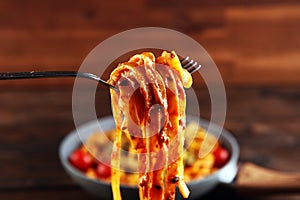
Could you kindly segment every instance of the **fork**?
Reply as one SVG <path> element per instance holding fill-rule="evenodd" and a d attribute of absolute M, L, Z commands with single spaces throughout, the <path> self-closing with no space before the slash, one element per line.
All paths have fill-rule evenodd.
<path fill-rule="evenodd" d="M 197 63 L 197 62 L 189 58 L 191 57 L 188 56 L 186 57 L 185 58 L 180 60 L 180 62 L 183 68 L 187 70 L 190 74 L 192 74 L 197 71 L 202 67 L 202 65 Z"/>
<path fill-rule="evenodd" d="M 98 76 L 94 74 L 86 72 L 70 71 L 46 71 L 42 72 L 36 71 L 32 71 L 30 72 L 10 72 L 0 73 L 0 80 L 19 79 L 41 78 L 62 77 L 77 77 L 84 78 L 96 81 L 101 84 L 105 86 L 109 87 L 113 89 L 118 90 L 118 88 L 110 84 L 109 84 Z M 188 57 L 184 57 L 186 58 L 180 60 L 182 67 L 187 70 L 190 74 L 192 74 L 200 69 L 202 67 L 198 63 Z"/>

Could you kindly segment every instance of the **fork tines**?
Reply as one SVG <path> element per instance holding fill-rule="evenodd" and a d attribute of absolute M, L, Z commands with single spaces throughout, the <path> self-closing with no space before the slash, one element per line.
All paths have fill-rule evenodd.
<path fill-rule="evenodd" d="M 182 67 L 185 69 L 191 74 L 197 71 L 201 68 L 201 65 L 199 64 L 195 61 L 191 59 L 191 61 L 188 55 L 187 57 L 183 58 L 185 59 L 180 60 Z"/>

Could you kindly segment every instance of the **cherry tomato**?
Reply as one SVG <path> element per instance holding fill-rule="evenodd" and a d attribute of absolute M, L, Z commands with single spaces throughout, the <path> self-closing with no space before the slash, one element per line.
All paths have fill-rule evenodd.
<path fill-rule="evenodd" d="M 97 165 L 96 172 L 99 178 L 107 178 L 111 176 L 111 168 L 105 164 L 101 163 L 100 163 Z"/>
<path fill-rule="evenodd" d="M 228 161 L 230 156 L 228 150 L 227 150 L 224 148 L 220 146 L 214 150 L 213 154 L 215 158 L 215 161 L 214 166 L 220 168 L 224 166 Z"/>
<path fill-rule="evenodd" d="M 81 149 L 78 149 L 72 153 L 69 158 L 69 160 L 73 166 L 74 166 L 78 169 L 82 171 L 86 171 L 88 169 L 94 164 L 94 160 L 92 156 L 87 152 Z"/>

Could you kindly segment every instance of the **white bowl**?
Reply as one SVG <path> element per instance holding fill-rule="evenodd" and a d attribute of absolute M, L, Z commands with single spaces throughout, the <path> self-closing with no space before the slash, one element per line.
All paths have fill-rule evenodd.
<path fill-rule="evenodd" d="M 73 180 L 89 193 L 102 199 L 112 200 L 112 195 L 111 186 L 109 183 L 91 179 L 85 176 L 82 172 L 78 170 L 70 164 L 68 159 L 70 154 L 83 143 L 80 141 L 85 141 L 89 136 L 99 130 L 99 124 L 104 131 L 113 129 L 115 126 L 113 118 L 111 116 L 92 121 L 81 126 L 69 133 L 62 141 L 59 148 L 59 157 L 64 168 Z M 222 132 L 220 139 L 222 144 L 230 153 L 231 157 L 227 164 L 216 172 L 205 178 L 186 183 L 191 192 L 188 199 L 196 199 L 215 188 L 220 183 L 231 183 L 237 173 L 237 165 L 239 154 L 239 147 L 237 142 L 233 136 L 227 131 L 214 124 L 210 124 L 210 134 L 217 135 L 221 130 Z M 132 200 L 138 200 L 138 191 L 137 187 L 121 185 L 122 196 Z M 208 129 L 209 122 L 200 118 L 200 126 L 205 129 Z M 192 121 L 199 121 L 199 119 L 194 117 L 188 116 L 187 118 L 187 122 Z M 176 199 L 182 199 L 180 194 L 176 194 Z M 81 134 L 79 138 L 78 132 Z"/>

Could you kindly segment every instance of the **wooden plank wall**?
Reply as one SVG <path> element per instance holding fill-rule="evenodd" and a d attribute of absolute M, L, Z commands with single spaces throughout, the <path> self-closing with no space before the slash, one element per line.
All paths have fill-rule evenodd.
<path fill-rule="evenodd" d="M 0 72 L 11 71 L 53 70 L 77 70 L 83 60 L 90 50 L 102 41 L 112 35 L 131 28 L 147 26 L 157 26 L 175 29 L 192 37 L 204 46 L 217 64 L 227 86 L 300 86 L 300 2 L 296 0 L 229 0 L 225 1 L 219 0 L 187 0 L 183 1 L 175 0 L 131 0 L 125 1 L 121 0 L 103 1 L 89 0 L 85 1 L 75 0 L 65 0 L 61 1 L 53 0 L 0 0 Z M 22 81 L 22 83 L 32 85 L 70 85 L 74 81 L 63 79 L 48 79 L 43 81 Z M 19 84 L 19 81 L 4 81 L 0 85 L 12 85 Z"/>

